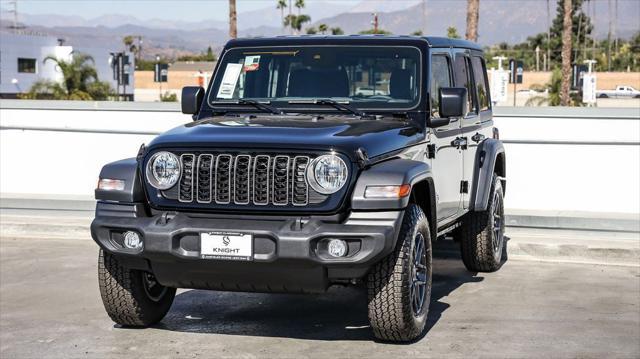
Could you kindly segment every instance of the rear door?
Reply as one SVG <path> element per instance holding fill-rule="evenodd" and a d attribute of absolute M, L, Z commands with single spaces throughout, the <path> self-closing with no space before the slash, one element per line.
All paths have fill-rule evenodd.
<path fill-rule="evenodd" d="M 459 182 L 463 175 L 462 151 L 451 143 L 460 136 L 460 118 L 452 118 L 448 125 L 434 129 L 430 140 L 435 149 L 435 154 L 431 161 L 437 197 L 437 204 L 438 222 L 447 222 L 447 219 L 456 217 L 460 211 L 462 199 L 459 188 Z M 453 62 L 448 49 L 439 51 L 435 49 L 431 56 L 430 87 L 430 116 L 435 119 L 440 117 L 438 108 L 439 102 L 439 89 L 445 87 L 453 87 L 452 67 Z"/>
<path fill-rule="evenodd" d="M 467 88 L 469 96 L 468 102 L 469 110 L 467 114 L 461 121 L 461 136 L 465 144 L 463 148 L 463 177 L 460 186 L 462 194 L 462 204 L 463 210 L 468 210 L 470 205 L 470 192 L 474 185 L 474 173 L 476 165 L 476 157 L 478 145 L 486 138 L 492 135 L 492 113 L 490 95 L 485 63 L 481 53 L 476 53 L 466 50 L 456 52 L 456 85 Z"/>

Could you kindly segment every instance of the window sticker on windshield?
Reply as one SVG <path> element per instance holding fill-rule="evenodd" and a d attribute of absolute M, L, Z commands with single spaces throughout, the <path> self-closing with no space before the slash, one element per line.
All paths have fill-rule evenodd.
<path fill-rule="evenodd" d="M 218 93 L 216 97 L 224 99 L 231 99 L 235 90 L 243 65 L 235 63 L 229 63 L 226 67 L 221 84 L 220 85 Z"/>
<path fill-rule="evenodd" d="M 254 71 L 258 69 L 259 67 L 260 56 L 247 56 L 245 57 L 244 66 L 244 71 L 247 72 Z"/>

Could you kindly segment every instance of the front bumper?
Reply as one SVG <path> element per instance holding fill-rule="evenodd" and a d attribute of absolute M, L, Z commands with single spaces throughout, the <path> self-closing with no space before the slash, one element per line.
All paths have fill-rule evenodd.
<path fill-rule="evenodd" d="M 91 226 L 92 237 L 102 249 L 115 255 L 130 267 L 153 272 L 161 284 L 174 287 L 243 291 L 282 292 L 313 292 L 324 291 L 331 284 L 363 277 L 372 265 L 393 251 L 404 211 L 374 212 L 353 212 L 342 222 L 334 218 L 314 217 L 297 217 L 281 218 L 265 216 L 234 216 L 202 217 L 187 213 L 166 212 L 153 216 L 145 216 L 136 205 L 121 205 L 98 202 L 96 216 Z M 208 232 L 237 232 L 253 234 L 253 261 L 244 262 L 203 258 L 200 253 L 200 234 Z M 346 257 L 334 258 L 327 255 L 321 243 L 327 238 L 337 238 L 349 241 L 349 252 Z M 145 246 L 139 251 L 124 248 L 120 239 L 123 232 L 128 230 L 137 231 L 141 236 Z"/>

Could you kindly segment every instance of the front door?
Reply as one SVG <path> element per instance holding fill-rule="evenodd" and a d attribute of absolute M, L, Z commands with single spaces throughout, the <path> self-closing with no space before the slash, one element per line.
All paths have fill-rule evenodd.
<path fill-rule="evenodd" d="M 435 147 L 435 155 L 431 162 L 434 175 L 434 183 L 436 191 L 438 222 L 445 222 L 456 217 L 461 209 L 460 179 L 463 175 L 462 153 L 460 148 L 453 143 L 460 135 L 460 118 L 452 118 L 450 123 L 446 126 L 439 127 L 433 130 L 430 141 Z M 447 52 L 433 52 L 431 60 L 430 98 L 431 104 L 431 117 L 440 117 L 438 107 L 439 101 L 438 96 L 440 88 L 453 86 L 451 53 Z"/>

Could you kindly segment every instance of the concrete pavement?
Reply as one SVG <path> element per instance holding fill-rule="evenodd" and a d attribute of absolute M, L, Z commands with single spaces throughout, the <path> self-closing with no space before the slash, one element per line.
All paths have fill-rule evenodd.
<path fill-rule="evenodd" d="M 465 270 L 455 250 L 444 241 L 435 251 L 433 296 L 429 316 L 428 331 L 424 338 L 410 345 L 393 345 L 374 342 L 366 317 L 366 299 L 361 291 L 351 288 L 334 288 L 324 295 L 275 295 L 187 290 L 180 291 L 167 317 L 156 327 L 141 330 L 125 329 L 115 326 L 104 313 L 97 286 L 97 247 L 89 238 L 12 238 L 3 234 L 0 243 L 0 358 L 100 358 L 109 357 L 170 358 L 247 357 L 350 357 L 375 358 L 408 357 L 570 357 L 593 358 L 605 357 L 638 358 L 640 353 L 640 268 L 632 266 L 609 266 L 526 261 L 510 259 L 499 272 L 488 274 L 472 274 Z"/>

